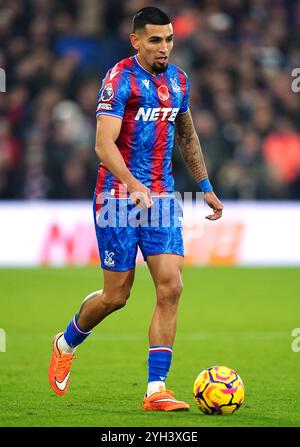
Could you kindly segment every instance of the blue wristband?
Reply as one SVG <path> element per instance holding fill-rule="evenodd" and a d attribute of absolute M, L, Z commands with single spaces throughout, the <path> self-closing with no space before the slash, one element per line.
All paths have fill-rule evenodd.
<path fill-rule="evenodd" d="M 213 190 L 212 186 L 208 178 L 204 178 L 206 179 L 201 180 L 198 184 L 202 192 L 206 193 L 207 192 L 212 192 Z"/>

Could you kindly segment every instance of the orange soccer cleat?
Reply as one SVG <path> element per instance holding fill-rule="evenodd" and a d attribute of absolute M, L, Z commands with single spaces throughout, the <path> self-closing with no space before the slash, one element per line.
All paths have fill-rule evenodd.
<path fill-rule="evenodd" d="M 63 354 L 59 349 L 57 345 L 57 341 L 64 333 L 59 333 L 54 337 L 53 344 L 53 349 L 49 368 L 48 372 L 48 376 L 49 382 L 54 392 L 59 395 L 65 395 L 69 386 L 70 376 L 70 371 L 72 364 L 73 359 L 78 358 L 71 354 Z"/>
<path fill-rule="evenodd" d="M 180 401 L 174 398 L 174 392 L 169 390 L 165 390 L 161 387 L 160 392 L 155 393 L 148 397 L 144 396 L 143 405 L 144 410 L 151 411 L 188 411 L 190 406 L 186 402 Z"/>

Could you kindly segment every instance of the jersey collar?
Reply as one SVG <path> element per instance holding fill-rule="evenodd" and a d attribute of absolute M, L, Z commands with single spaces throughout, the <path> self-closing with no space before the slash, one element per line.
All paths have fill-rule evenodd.
<path fill-rule="evenodd" d="M 157 78 L 159 77 L 159 73 L 158 75 L 153 74 L 147 70 L 142 66 L 138 60 L 136 55 L 134 55 L 133 58 L 134 61 L 137 66 L 144 72 L 153 78 Z"/>

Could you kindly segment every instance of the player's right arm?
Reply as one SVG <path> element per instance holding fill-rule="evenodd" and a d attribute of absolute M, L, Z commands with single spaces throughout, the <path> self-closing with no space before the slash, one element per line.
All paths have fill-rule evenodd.
<path fill-rule="evenodd" d="M 122 120 L 118 117 L 107 115 L 100 115 L 97 119 L 96 141 L 95 150 L 99 158 L 105 166 L 121 183 L 125 185 L 130 193 L 130 197 L 135 204 L 141 207 L 150 207 L 151 203 L 150 190 L 133 176 L 127 167 L 123 158 L 115 142 L 117 139 L 121 130 Z"/>

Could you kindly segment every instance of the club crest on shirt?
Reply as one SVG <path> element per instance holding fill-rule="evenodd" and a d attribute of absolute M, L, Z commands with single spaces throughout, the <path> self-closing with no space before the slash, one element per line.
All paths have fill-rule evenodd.
<path fill-rule="evenodd" d="M 169 93 L 168 89 L 166 85 L 161 85 L 158 89 L 158 95 L 160 99 L 164 101 L 168 99 L 169 97 Z"/>
<path fill-rule="evenodd" d="M 172 87 L 173 92 L 178 93 L 180 93 L 181 89 L 177 82 L 177 79 L 175 78 L 170 78 L 170 80 Z"/>
<path fill-rule="evenodd" d="M 113 88 L 112 83 L 109 83 L 105 85 L 102 92 L 100 100 L 105 102 L 110 100 L 112 99 L 114 95 L 114 91 Z"/>

